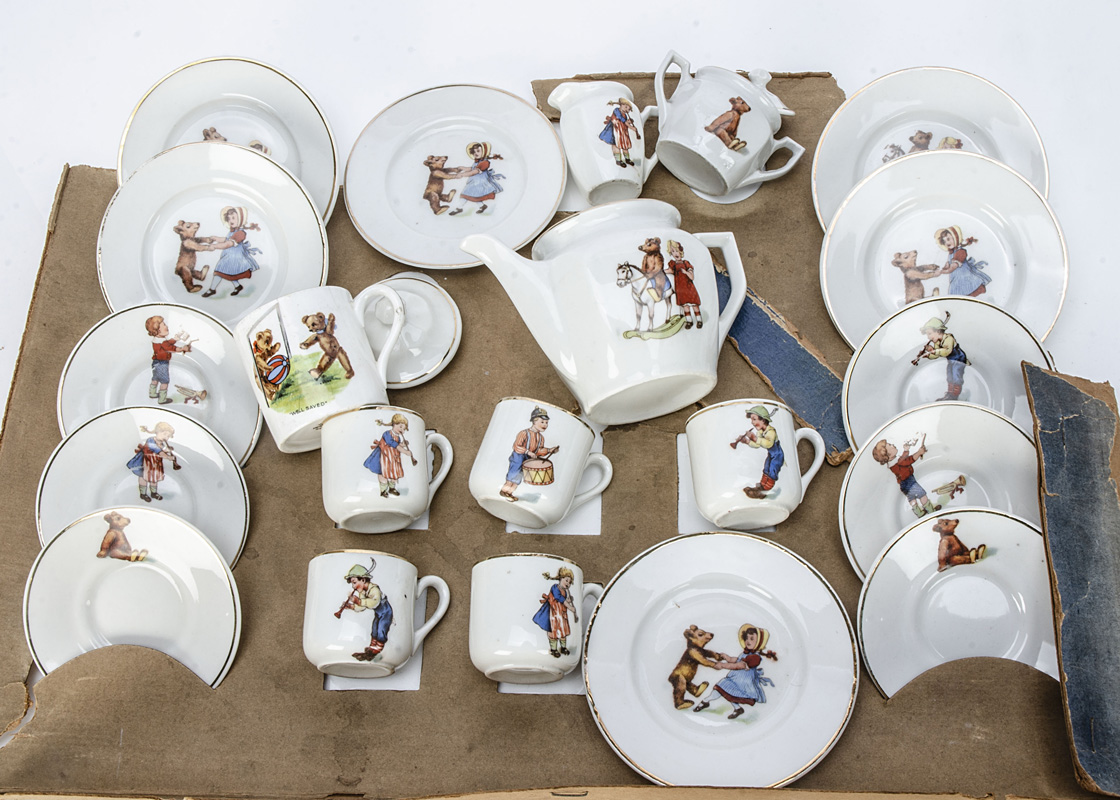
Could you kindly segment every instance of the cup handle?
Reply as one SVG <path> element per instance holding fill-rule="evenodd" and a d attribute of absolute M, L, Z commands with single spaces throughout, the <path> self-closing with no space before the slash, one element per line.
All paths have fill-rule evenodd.
<path fill-rule="evenodd" d="M 442 618 L 448 609 L 450 601 L 450 593 L 448 585 L 442 578 L 434 575 L 423 576 L 418 582 L 416 590 L 416 602 L 426 601 L 426 590 L 433 589 L 437 592 L 438 602 L 436 609 L 420 628 L 415 631 L 412 654 L 414 655 L 426 636 Z"/>
<path fill-rule="evenodd" d="M 736 188 L 743 188 L 754 184 L 779 178 L 788 173 L 799 161 L 805 150 L 803 146 L 788 137 L 775 141 L 771 154 L 783 149 L 790 152 L 791 156 L 785 164 L 773 170 L 759 170 L 745 177 Z"/>
<path fill-rule="evenodd" d="M 697 239 L 707 247 L 717 249 L 722 254 L 727 267 L 731 286 L 730 295 L 726 305 L 719 316 L 717 331 L 719 346 L 723 343 L 745 299 L 747 288 L 744 268 L 734 235 L 728 232 L 694 234 Z"/>
<path fill-rule="evenodd" d="M 823 438 L 816 430 L 807 427 L 798 429 L 795 434 L 795 445 L 805 439 L 810 441 L 814 450 L 814 458 L 812 463 L 802 476 L 802 492 L 804 493 L 810 483 L 820 468 L 825 457 L 825 444 Z"/>
<path fill-rule="evenodd" d="M 575 496 L 569 507 L 569 511 L 573 510 L 604 491 L 611 481 L 613 474 L 613 467 L 609 459 L 601 453 L 591 453 L 588 457 L 581 477 L 590 468 L 598 468 L 602 473 L 598 482 L 591 488 Z"/>
<path fill-rule="evenodd" d="M 584 598 L 589 596 L 594 598 L 597 604 L 600 600 L 604 591 L 604 587 L 602 584 L 593 582 L 588 582 L 583 584 L 583 594 Z"/>
<path fill-rule="evenodd" d="M 639 115 L 640 123 L 644 135 L 647 121 L 651 116 L 655 118 L 659 118 L 659 110 L 657 105 L 652 106 L 648 106 L 641 111 Z M 653 154 L 645 159 L 641 179 L 643 184 L 647 180 L 650 173 L 659 161 L 656 151 L 655 149 Z"/>
<path fill-rule="evenodd" d="M 359 321 L 364 320 L 367 308 L 374 299 L 384 298 L 391 303 L 393 312 L 393 322 L 380 354 L 375 354 L 375 364 L 383 384 L 387 383 L 387 370 L 389 357 L 400 336 L 405 319 L 405 314 L 403 302 L 397 292 L 391 288 L 382 284 L 373 284 L 362 291 L 354 301 L 354 308 Z"/>
<path fill-rule="evenodd" d="M 430 508 L 433 496 L 446 477 L 453 462 L 453 450 L 449 441 L 445 436 L 436 432 L 426 434 L 426 447 L 435 447 L 441 453 L 441 467 L 429 482 L 429 493 L 428 504 Z"/>
<path fill-rule="evenodd" d="M 654 87 L 656 102 L 656 106 L 660 109 L 668 110 L 667 101 L 664 85 L 665 74 L 670 64 L 676 64 L 680 69 L 680 80 L 678 86 L 685 85 L 694 79 L 691 74 L 690 63 L 671 49 L 664 58 L 655 74 Z"/>

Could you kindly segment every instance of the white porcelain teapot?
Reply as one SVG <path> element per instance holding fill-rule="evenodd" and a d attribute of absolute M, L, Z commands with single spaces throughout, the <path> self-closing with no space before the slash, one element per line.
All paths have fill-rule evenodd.
<path fill-rule="evenodd" d="M 719 350 L 745 298 L 746 280 L 738 250 L 732 233 L 689 233 L 681 229 L 678 209 L 661 201 L 637 199 L 600 206 L 563 220 L 537 238 L 530 261 L 487 234 L 472 235 L 463 240 L 461 248 L 483 261 L 498 278 L 534 337 L 591 420 L 604 425 L 632 423 L 675 411 L 706 396 L 715 385 Z M 720 250 L 730 279 L 730 295 L 721 313 L 715 271 L 709 247 Z"/>

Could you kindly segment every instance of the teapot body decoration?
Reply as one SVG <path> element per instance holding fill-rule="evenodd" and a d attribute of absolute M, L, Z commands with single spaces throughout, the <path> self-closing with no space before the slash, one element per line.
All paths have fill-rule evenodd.
<path fill-rule="evenodd" d="M 672 205 L 654 200 L 629 200 L 597 207 L 559 222 L 537 239 L 529 261 L 488 235 L 471 235 L 462 241 L 463 249 L 480 259 L 495 274 L 535 338 L 590 420 L 603 425 L 634 423 L 678 410 L 706 396 L 715 385 L 719 350 L 746 296 L 746 278 L 732 233 L 689 233 L 680 229 L 681 215 Z M 711 247 L 719 250 L 727 267 L 731 293 L 721 312 Z"/>

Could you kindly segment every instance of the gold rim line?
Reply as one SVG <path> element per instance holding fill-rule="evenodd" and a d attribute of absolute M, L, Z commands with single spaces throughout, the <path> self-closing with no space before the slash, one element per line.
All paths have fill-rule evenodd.
<path fill-rule="evenodd" d="M 495 405 L 495 412 L 498 406 L 507 401 L 520 401 L 532 403 L 536 406 L 544 408 L 547 411 L 551 410 L 560 412 L 580 423 L 595 437 L 596 433 L 589 423 L 576 414 L 551 403 L 530 397 L 513 395 L 500 398 Z"/>
<path fill-rule="evenodd" d="M 514 552 L 510 553 L 496 554 L 482 559 L 478 561 L 473 565 L 472 570 L 482 564 L 494 560 L 508 558 L 541 558 L 566 562 L 580 569 L 581 575 L 583 571 L 579 564 L 573 560 L 566 557 L 547 553 L 527 552 Z"/>

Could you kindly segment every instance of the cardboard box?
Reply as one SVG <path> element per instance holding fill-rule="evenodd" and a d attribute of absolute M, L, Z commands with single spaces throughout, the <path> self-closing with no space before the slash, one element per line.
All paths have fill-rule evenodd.
<path fill-rule="evenodd" d="M 456 462 L 432 507 L 430 530 L 369 537 L 335 530 L 320 504 L 320 454 L 281 455 L 266 432 L 244 471 L 253 505 L 250 537 L 235 573 L 245 614 L 240 651 L 226 681 L 213 691 L 178 663 L 157 652 L 129 646 L 97 650 L 62 666 L 37 685 L 37 715 L 0 754 L 0 787 L 10 792 L 217 797 L 411 797 L 556 786 L 611 787 L 522 793 L 526 800 L 570 796 L 622 800 L 669 790 L 619 788 L 641 782 L 600 736 L 583 697 L 504 695 L 471 666 L 467 652 L 470 567 L 496 553 L 532 550 L 558 553 L 580 562 L 589 580 L 606 581 L 635 554 L 676 533 L 676 470 L 674 440 L 692 409 L 605 432 L 605 451 L 615 464 L 614 481 L 603 497 L 603 531 L 597 538 L 512 534 L 478 507 L 467 491 L 467 476 L 494 403 L 506 395 L 526 395 L 574 408 L 574 402 L 488 269 L 429 272 L 458 301 L 465 322 L 462 346 L 454 363 L 436 381 L 391 395 L 391 402 L 415 409 L 452 441 Z M 805 791 L 1016 795 L 1053 798 L 1082 798 L 1069 757 L 1059 684 L 1018 663 L 981 659 L 947 665 L 921 677 L 887 703 L 863 677 L 852 721 L 830 755 L 782 797 L 802 797 Z M 0 725 L 16 723 L 25 709 L 29 660 L 20 615 L 23 583 L 39 547 L 35 533 L 34 498 L 40 472 L 60 438 L 53 408 L 57 381 L 69 351 L 106 312 L 95 271 L 97 230 L 116 183 L 112 170 L 78 166 L 63 171 L 0 445 L 0 538 L 7 552 L 0 565 Z M 426 641 L 420 692 L 328 692 L 301 652 L 301 633 L 307 561 L 317 553 L 342 548 L 368 548 L 396 553 L 450 582 L 452 609 Z M 788 317 L 841 375 L 850 353 L 830 324 L 818 287 L 818 258 L 822 235 L 812 209 L 809 154 L 786 178 L 768 185 L 743 205 L 704 204 L 658 166 L 644 193 L 679 205 L 689 231 L 734 230 L 751 287 Z M 844 555 L 835 518 L 844 467 L 824 466 L 799 510 L 771 537 L 805 557 L 823 573 L 853 616 L 860 586 Z M 776 76 L 771 88 L 798 113 L 782 129 L 811 151 L 842 95 L 829 75 Z M 362 241 L 339 202 L 330 224 L 330 281 L 353 291 L 403 270 Z M 705 402 L 770 394 L 767 386 L 728 342 L 720 353 L 720 382 Z M 648 76 L 624 76 L 644 97 L 651 94 Z"/>

